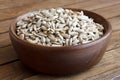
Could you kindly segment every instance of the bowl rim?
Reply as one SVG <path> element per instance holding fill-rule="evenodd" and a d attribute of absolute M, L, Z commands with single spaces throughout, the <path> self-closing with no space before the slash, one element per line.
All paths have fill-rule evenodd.
<path fill-rule="evenodd" d="M 38 47 L 47 48 L 74 48 L 72 47 L 76 48 L 80 47 L 78 48 L 84 48 L 95 44 L 101 42 L 99 41 L 103 40 L 111 34 L 112 30 L 111 24 L 110 24 L 108 20 L 107 20 L 102 16 L 94 12 L 87 10 L 83 9 L 69 8 L 63 8 L 66 9 L 70 9 L 74 11 L 78 11 L 89 12 L 98 16 L 99 17 L 100 17 L 104 20 L 107 25 L 106 31 L 105 32 L 102 37 L 99 38 L 93 41 L 88 43 L 75 45 L 67 46 L 56 46 L 58 47 L 54 46 L 48 46 L 40 45 L 32 43 L 29 42 L 18 37 L 14 29 L 17 27 L 15 26 L 17 21 L 22 17 L 23 17 L 30 13 L 34 12 L 36 11 L 29 12 L 22 15 L 16 18 L 10 26 L 9 29 L 9 34 L 10 34 L 16 39 L 20 42 L 26 44 L 30 46 Z"/>

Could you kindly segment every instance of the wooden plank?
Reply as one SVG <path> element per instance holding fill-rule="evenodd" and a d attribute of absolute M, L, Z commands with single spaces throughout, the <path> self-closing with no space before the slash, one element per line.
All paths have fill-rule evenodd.
<path fill-rule="evenodd" d="M 113 31 L 117 31 L 120 30 L 120 16 L 115 16 L 117 17 L 114 17 L 107 20 L 111 23 Z"/>
<path fill-rule="evenodd" d="M 7 33 L 3 34 L 1 34 L 0 37 L 0 48 L 8 45 L 12 43 L 10 41 L 9 34 Z"/>
<path fill-rule="evenodd" d="M 113 6 L 114 5 L 120 3 L 120 0 L 108 0 L 110 1 L 106 0 L 89 0 L 87 1 L 82 2 L 84 3 L 80 3 L 69 5 L 66 7 L 76 8 L 80 8 L 84 9 L 91 10 L 102 8 L 109 6 Z"/>
<path fill-rule="evenodd" d="M 88 10 L 92 10 L 92 11 L 97 13 L 105 17 L 106 18 L 110 18 L 120 15 L 120 10 L 119 6 L 120 8 L 120 3 L 116 3 L 115 5 L 107 6 L 106 4 L 103 3 L 105 2 L 101 2 L 101 4 L 99 5 L 99 3 L 95 5 L 92 5 L 91 5 L 87 7 L 83 6 L 88 4 L 85 4 L 81 7 L 80 8 L 87 9 Z M 101 6 L 103 4 L 104 4 L 103 7 L 105 5 L 105 7 L 97 8 L 99 9 L 95 8 L 94 7 L 96 6 Z M 72 8 L 78 8 L 77 6 L 75 7 Z M 71 5 L 68 7 L 72 7 Z M 77 5 L 79 6 L 81 4 Z M 74 4 L 73 6 L 75 6 Z M 92 7 L 90 6 L 92 6 L 94 6 Z M 100 0 L 100 1 L 101 1 L 102 0 Z M 106 0 L 104 0 L 104 1 L 105 1 Z M 106 1 L 106 3 L 107 3 L 107 2 Z M 92 4 L 92 3 L 91 2 L 91 4 Z"/>
<path fill-rule="evenodd" d="M 6 8 L 7 5 L 8 10 L 9 10 L 11 14 L 11 9 L 10 11 L 9 8 L 12 9 L 17 8 L 15 9 L 20 9 L 18 8 L 23 7 L 23 11 L 27 12 L 26 9 L 26 6 L 29 6 L 27 8 L 30 8 L 27 10 L 31 9 L 30 5 L 31 5 L 35 6 L 33 4 L 36 4 L 35 2 L 37 1 L 37 3 L 38 5 L 36 6 L 37 9 L 37 6 L 38 6 L 39 9 L 40 7 L 41 6 L 45 8 L 47 6 L 45 4 L 51 3 L 49 4 L 53 3 L 52 4 L 54 3 L 54 5 L 52 5 L 53 7 L 58 5 L 59 6 L 67 5 L 71 4 L 75 4 L 76 3 L 86 1 L 84 0 L 80 0 L 70 1 L 72 0 L 63 2 L 63 0 L 59 1 L 55 0 L 57 1 L 47 0 L 48 1 L 45 0 L 41 1 L 43 0 L 38 1 L 38 0 L 27 0 L 23 1 L 19 0 L 21 1 L 15 0 L 11 2 L 15 3 L 17 4 L 8 5 L 11 1 L 5 0 L 5 1 L 1 1 L 0 4 L 1 4 L 5 7 L 3 7 L 2 8 L 3 12 L 4 11 L 4 8 Z M 1 27 L 0 28 L 0 33 L 2 33 L 7 32 L 9 27 L 12 22 L 17 16 L 16 17 L 12 17 L 12 19 L 10 16 L 10 19 L 3 21 L 0 22 Z M 8 15 L 11 15 L 9 13 L 5 13 Z M 1 3 L 3 3 L 3 2 L 7 4 L 3 4 Z M 0 16 L 4 16 L 4 14 L 4 13 L 3 14 L 3 15 Z M 41 5 L 40 6 L 39 4 L 43 4 Z M 16 13 L 13 14 L 16 15 Z M 25 6 L 25 11 L 24 9 Z M 20 11 L 21 13 L 21 8 Z M 32 4 L 30 4 L 31 2 Z M 39 3 L 40 2 L 42 3 Z"/>
<path fill-rule="evenodd" d="M 118 17 L 114 18 L 108 20 L 112 23 L 113 27 L 114 25 L 113 30 L 117 32 L 113 32 L 112 37 L 112 41 L 111 39 L 110 44 L 108 48 L 108 52 L 105 55 L 105 56 L 99 64 L 95 66 L 91 69 L 86 72 L 73 76 L 58 77 L 58 78 L 53 77 L 44 75 L 39 75 L 32 76 L 33 75 L 35 74 L 28 70 L 24 69 L 20 67 L 21 65 L 21 63 L 17 62 L 8 64 L 1 66 L 0 67 L 0 80 L 20 80 L 26 78 L 25 80 L 84 80 L 82 79 L 87 80 L 110 80 L 110 79 L 118 74 L 120 74 L 119 69 L 120 71 L 119 58 L 120 60 L 119 50 L 120 48 L 118 48 L 120 46 L 120 32 L 118 31 L 120 27 L 119 28 L 120 21 L 119 23 L 120 18 Z M 114 0 L 113 2 L 109 3 L 109 0 L 107 4 L 106 0 L 103 0 L 104 2 L 103 3 L 99 2 L 102 1 L 102 0 L 98 1 L 98 2 L 102 4 L 98 5 L 97 4 L 99 3 L 95 2 L 91 2 L 96 0 L 90 0 L 88 5 L 89 6 L 85 5 L 84 6 L 88 7 L 84 9 L 89 9 L 89 10 L 93 9 L 97 9 L 95 12 L 99 13 L 107 18 L 110 18 L 116 16 L 120 14 L 119 12 L 120 11 L 119 7 L 120 7 L 119 4 L 112 6 L 111 5 L 115 4 L 118 2 L 114 2 L 118 0 Z M 12 47 L 11 46 L 5 47 L 4 46 L 8 45 L 9 42 L 10 44 L 10 41 L 7 42 L 8 39 L 9 41 L 8 35 L 6 32 L 6 36 L 4 35 L 0 36 L 0 46 L 3 45 L 1 46 L 5 48 L 0 48 L 0 64 L 4 64 L 4 63 L 12 61 L 16 59 L 17 59 L 16 55 Z M 27 9 L 29 11 L 31 7 L 30 6 L 31 4 L 33 8 L 31 9 L 36 9 L 38 8 L 40 3 L 35 3 L 38 5 L 34 7 L 34 5 L 30 3 L 30 5 L 28 4 L 29 9 L 26 8 L 20 8 L 18 11 L 17 8 L 13 9 L 14 6 L 10 5 L 10 7 L 7 6 L 3 6 L 3 8 L 8 8 L 5 12 L 9 12 L 5 14 L 10 14 L 4 16 L 6 17 L 4 18 L 0 16 L 0 19 L 1 20 L 2 20 L 1 18 L 6 19 L 10 18 L 11 19 L 10 15 L 11 15 L 11 10 L 12 8 L 13 13 L 15 9 L 16 10 L 18 16 L 19 15 L 23 13 L 23 12 L 19 10 L 22 9 L 24 11 L 26 9 Z M 8 27 L 2 28 L 0 26 L 0 31 L 5 32 L 8 30 Z M 9 25 L 4 23 L 12 23 L 8 20 L 7 22 L 3 22 L 2 24 L 5 24 L 2 26 L 6 26 Z M 20 7 L 23 6 L 27 6 L 25 5 L 20 4 L 19 6 L 18 4 L 18 8 Z M 42 5 L 41 4 L 41 8 L 44 8 L 44 5 Z M 17 17 L 15 14 L 14 15 L 12 14 L 13 18 L 14 16 Z M 101 8 L 101 5 L 106 8 Z M 56 5 L 60 4 L 59 3 L 58 1 Z M 45 2 L 43 2 L 43 4 L 47 3 Z M 49 6 L 47 7 L 53 7 L 51 6 L 47 5 Z M 97 10 L 99 9 L 96 8 L 100 8 L 102 9 Z M 4 37 L 6 39 L 1 39 Z M 95 5 L 95 7 L 93 6 L 90 5 Z M 111 10 L 111 9 L 115 9 L 116 10 Z M 106 6 L 110 6 L 110 7 L 106 7 Z M 73 2 L 71 0 L 69 1 Z M 48 0 L 47 4 L 49 2 Z M 10 10 L 8 10 L 9 8 L 10 8 Z M 3 1 L 5 0 L 0 0 Z M 116 49 L 113 48 L 117 48 L 117 49 Z M 9 1 L 11 0 L 7 0 Z M 86 0 L 85 2 L 87 2 Z M 51 1 L 50 3 L 52 3 Z M 25 4 L 27 4 L 26 2 Z M 52 5 L 54 5 L 53 3 Z M 66 3 L 65 5 L 67 5 Z M 119 11 L 117 11 L 118 9 Z M 29 78 L 27 78 L 28 76 Z M 19 1 L 18 2 L 19 4 Z M 62 3 L 63 5 L 63 2 Z M 109 51 L 110 50 L 112 51 Z"/>
<path fill-rule="evenodd" d="M 5 64 L 5 63 L 13 61 L 17 59 L 17 56 L 12 46 L 7 46 L 9 47 L 1 48 L 0 49 L 0 65 Z"/>
<path fill-rule="evenodd" d="M 120 31 L 115 31 L 117 32 L 113 32 L 111 38 L 110 42 L 108 46 L 107 50 L 110 50 L 115 48 L 120 47 Z"/>
<path fill-rule="evenodd" d="M 0 21 L 3 20 L 14 18 L 20 15 L 29 11 L 31 11 L 42 8 L 48 8 L 61 6 L 75 3 L 84 1 L 82 0 L 73 0 L 75 1 L 69 0 L 65 0 L 67 1 L 62 0 L 58 1 L 60 0 L 46 0 L 48 1 L 44 0 L 39 2 L 38 2 L 34 4 L 35 3 L 31 4 L 25 5 L 22 6 L 9 8 L 3 9 L 0 10 Z"/>
<path fill-rule="evenodd" d="M 105 17 L 106 18 L 110 18 L 120 15 L 120 3 L 117 4 L 112 6 L 107 7 L 94 10 L 93 12 L 95 12 Z"/>
<path fill-rule="evenodd" d="M 0 0 L 0 9 L 3 9 L 15 7 L 24 6 L 30 4 L 35 4 L 39 2 L 43 1 L 45 0 Z"/>
<path fill-rule="evenodd" d="M 114 69 L 115 69 L 119 70 L 120 68 L 120 57 L 119 52 L 120 54 L 120 48 L 119 48 L 106 52 L 103 58 L 100 62 L 100 63 L 96 65 L 90 69 L 85 72 L 78 74 L 69 76 L 57 77 L 50 76 L 38 74 L 39 75 L 35 75 L 29 78 L 23 80 L 93 80 L 95 79 L 89 79 L 90 77 L 95 75 L 99 76 L 99 74 L 102 74 L 106 72 L 107 71 L 112 71 L 112 69 L 114 73 Z M 98 80 L 106 80 L 106 79 L 102 78 L 104 79 L 100 79 L 103 77 L 99 77 L 100 78 L 94 80 Z M 112 79 L 108 79 L 107 80 L 111 80 Z M 111 72 L 108 73 L 111 74 Z"/>
<path fill-rule="evenodd" d="M 120 49 L 119 48 L 111 51 L 110 51 L 109 55 L 111 55 L 111 53 L 112 53 L 112 58 L 113 58 L 112 60 L 114 61 L 115 63 L 118 63 L 118 64 L 116 64 L 116 67 L 114 67 L 114 69 L 108 70 L 103 73 L 91 77 L 92 77 L 86 78 L 86 80 L 110 80 L 116 76 L 119 76 L 120 73 L 120 61 L 119 61 L 120 60 L 120 54 L 119 53 L 120 53 Z M 111 63 L 111 64 L 114 64 L 114 63 Z M 113 53 L 112 52 L 113 52 Z"/>
<path fill-rule="evenodd" d="M 10 25 L 14 19 L 10 19 L 8 20 L 2 21 L 1 20 L 0 25 L 2 25 L 0 28 L 0 33 L 2 33 L 7 32 Z M 112 25 L 113 26 L 113 30 L 120 30 L 120 25 L 119 27 L 120 23 L 120 16 L 116 16 L 118 17 L 115 17 L 108 19 Z M 94 10 L 93 9 L 93 11 L 94 11 Z M 95 9 L 95 11 L 96 11 L 96 10 Z M 104 12 L 103 11 L 103 13 L 104 13 Z"/>
<path fill-rule="evenodd" d="M 33 72 L 22 65 L 19 61 L 12 63 L 7 64 L 2 66 L 0 66 L 0 80 L 24 80 L 22 79 L 27 80 L 86 80 L 90 78 L 91 77 L 92 79 L 94 75 L 100 75 L 107 71 L 109 71 L 120 68 L 120 54 L 119 56 L 120 51 L 119 50 L 120 48 L 119 48 L 106 52 L 103 58 L 99 63 L 99 64 L 96 65 L 87 71 L 79 74 L 69 76 L 57 77 L 49 76 L 40 74 L 34 75 L 37 73 Z"/>
<path fill-rule="evenodd" d="M 119 76 L 120 76 L 119 73 L 120 75 L 120 67 L 117 67 L 117 68 L 110 70 L 107 71 L 101 74 L 90 77 L 87 79 L 85 80 L 111 80 L 116 77 Z"/>
<path fill-rule="evenodd" d="M 68 7 L 76 8 L 80 8 L 89 10 L 93 10 L 92 11 L 97 13 L 100 14 L 106 18 L 109 18 L 120 15 L 120 7 L 119 9 L 120 5 L 120 0 L 112 1 L 114 0 L 108 0 L 110 1 L 104 0 L 98 0 L 100 1 L 96 0 L 92 0 L 94 1 L 88 0 L 90 1 L 87 1 L 83 3 L 76 4 L 74 5 L 75 4 L 67 6 Z"/>
<path fill-rule="evenodd" d="M 0 28 L 0 34 L 7 32 L 8 32 L 10 26 L 14 19 L 10 19 L 10 20 L 1 21 L 0 24 L 1 25 Z"/>
<path fill-rule="evenodd" d="M 17 62 L 15 62 L 1 66 L 0 67 L 0 80 L 21 80 L 25 78 L 29 77 L 35 74 L 36 73 L 32 71 L 23 66 L 18 60 Z"/>
<path fill-rule="evenodd" d="M 4 20 L 14 18 L 20 15 L 29 11 L 31 11 L 41 8 L 46 8 L 55 7 L 67 5 L 64 7 L 69 7 L 68 4 L 73 4 L 73 1 L 69 0 L 70 1 L 62 1 L 64 0 L 59 1 L 55 0 L 57 1 L 48 0 L 50 1 L 41 1 L 39 4 L 39 2 L 35 4 L 31 4 L 24 6 L 9 8 L 1 10 L 0 11 L 0 15 L 3 15 L 1 16 L 0 17 L 1 17 L 0 20 Z M 101 2 L 101 4 L 99 4 L 99 1 L 95 0 L 97 1 L 93 0 L 89 1 L 92 3 L 92 1 L 95 5 L 87 3 L 82 2 L 78 2 L 80 3 L 81 4 L 78 4 L 83 6 L 83 8 L 88 9 L 90 8 L 85 6 L 88 5 L 90 5 L 95 7 L 99 5 L 100 6 L 102 7 L 112 5 L 117 3 L 118 2 L 119 4 L 119 0 L 117 1 L 111 2 L 112 0 L 111 1 L 107 1 L 107 2 L 104 0 L 100 0 Z M 74 0 L 74 3 L 78 3 L 77 2 L 79 1 L 78 0 Z M 49 5 L 45 6 L 47 5 L 45 4 L 51 4 Z M 94 3 L 95 1 L 96 3 L 97 4 Z M 105 2 L 106 4 L 107 5 L 104 4 Z M 83 3 L 85 5 L 82 5 Z M 76 7 L 78 8 L 80 6 Z M 112 6 L 113 8 L 115 7 L 113 6 Z M 73 5 L 75 6 L 76 4 Z M 105 5 L 100 5 L 103 4 Z"/>

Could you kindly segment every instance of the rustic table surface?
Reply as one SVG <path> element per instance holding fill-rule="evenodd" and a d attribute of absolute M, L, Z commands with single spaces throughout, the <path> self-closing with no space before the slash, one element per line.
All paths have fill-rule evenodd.
<path fill-rule="evenodd" d="M 0 80 L 110 80 L 114 77 L 116 76 L 120 76 L 120 0 L 0 0 Z M 13 20 L 20 15 L 25 13 L 29 11 L 35 10 L 41 8 L 50 8 L 52 7 L 59 7 L 76 8 L 80 8 L 89 10 L 97 13 L 103 16 L 111 23 L 113 30 L 111 40 L 104 56 L 101 61 L 90 69 L 82 73 L 76 74 L 77 75 L 65 76 L 58 77 L 46 75 L 35 72 L 32 71 L 23 66 L 17 57 L 17 56 L 12 46 L 9 38 L 8 31 L 10 25 Z"/>

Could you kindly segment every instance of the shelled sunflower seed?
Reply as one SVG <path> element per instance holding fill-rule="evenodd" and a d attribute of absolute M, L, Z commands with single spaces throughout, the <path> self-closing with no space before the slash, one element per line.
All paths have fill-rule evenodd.
<path fill-rule="evenodd" d="M 99 23 L 95 23 L 92 18 L 87 17 L 89 16 L 84 15 L 83 11 L 77 12 L 68 9 L 58 8 L 52 8 L 50 9 L 46 9 L 33 12 L 30 13 L 23 17 L 22 19 L 18 20 L 17 25 L 17 34 L 20 38 L 25 40 L 31 43 L 38 44 L 38 45 L 51 46 L 68 46 L 82 44 L 88 43 L 93 41 L 101 37 L 103 34 L 104 27 L 100 24 Z"/>

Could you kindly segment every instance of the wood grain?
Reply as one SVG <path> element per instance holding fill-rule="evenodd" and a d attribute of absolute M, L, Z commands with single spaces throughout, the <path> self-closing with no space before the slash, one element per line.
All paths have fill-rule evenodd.
<path fill-rule="evenodd" d="M 114 30 L 115 29 L 115 30 L 118 30 L 120 28 L 116 26 L 119 26 L 120 23 L 120 16 L 119 15 L 120 13 L 117 12 L 114 12 L 114 13 L 111 10 L 108 11 L 108 10 L 107 10 L 107 14 L 106 11 L 101 11 L 102 10 L 102 8 L 98 9 L 95 10 L 92 8 L 90 9 L 91 10 L 104 16 L 106 16 L 106 15 L 111 14 L 112 16 L 110 16 L 106 18 L 110 18 L 110 19 L 108 19 L 111 22 L 112 26 L 117 27 L 113 29 Z M 3 33 L 8 31 L 8 29 L 10 25 L 14 19 L 15 18 L 18 16 L 11 18 L 10 19 L 3 21 L 0 22 L 0 25 L 2 25 L 2 27 L 0 27 L 0 33 Z M 103 1 L 101 0 L 101 4 L 100 4 L 95 1 L 96 2 L 96 5 L 91 5 L 95 7 L 99 5 L 100 6 L 102 4 L 103 6 L 100 7 L 103 7 L 103 10 L 104 10 L 104 6 L 108 6 L 108 7 L 105 7 L 105 9 L 109 9 L 109 7 L 112 8 L 113 6 L 110 6 L 110 5 L 105 5 L 107 3 L 107 4 L 109 3 L 110 4 L 111 2 L 110 3 L 109 2 L 107 3 L 107 1 L 105 1 L 104 0 Z M 81 4 L 79 3 L 79 5 L 80 5 L 86 9 L 89 9 L 90 6 L 89 7 L 83 6 L 81 4 L 87 4 L 87 3 L 83 2 Z M 66 5 L 66 7 L 73 7 L 68 5 Z M 113 17 L 113 18 L 111 18 L 112 16 L 117 16 L 117 17 Z M 78 5 L 78 4 L 74 4 L 74 6 Z M 120 4 L 118 5 L 120 7 Z M 102 12 L 102 13 L 99 13 L 99 12 Z M 116 19 L 118 22 L 116 22 Z M 116 15 L 116 13 L 118 14 Z M 116 7 L 114 8 L 115 9 Z M 116 2 L 117 3 L 117 1 Z M 77 1 L 76 1 L 77 2 Z M 92 1 L 93 2 L 93 1 Z M 106 2 L 106 3 L 105 2 Z M 114 2 L 113 2 L 114 3 Z M 104 4 L 104 5 L 103 4 Z M 73 8 L 74 8 L 74 7 Z M 24 10 L 24 9 L 23 9 Z M 111 11 L 111 12 L 110 11 Z M 21 13 L 22 14 L 22 13 Z M 17 15 L 17 14 L 16 14 Z"/>
<path fill-rule="evenodd" d="M 94 12 L 95 12 L 105 17 L 106 18 L 110 18 L 120 15 L 120 3 L 117 4 L 112 6 L 107 7 L 94 10 Z"/>
<path fill-rule="evenodd" d="M 61 6 L 75 3 L 80 2 L 82 2 L 82 0 L 73 0 L 75 1 L 69 0 L 65 0 L 67 1 L 62 0 L 58 1 L 60 0 L 53 0 L 55 1 L 51 0 L 44 0 L 42 1 L 38 1 L 38 2 L 26 5 L 15 7 L 14 7 L 3 9 L 0 10 L 0 15 L 3 15 L 1 16 L 0 17 L 0 21 L 3 20 L 14 18 L 29 11 L 31 11 L 42 8 L 58 7 Z"/>
<path fill-rule="evenodd" d="M 69 4 L 73 4 L 76 5 L 74 4 L 75 3 L 79 2 L 80 3 L 79 1 L 80 0 L 74 0 L 74 1 L 74 3 L 73 3 L 73 1 L 69 0 L 70 1 L 66 0 L 68 1 L 62 1 L 64 0 L 59 1 L 55 0 L 57 1 L 47 0 L 49 1 L 41 1 L 40 3 L 38 2 L 34 4 L 31 4 L 23 6 L 16 7 L 10 8 L 8 8 L 0 10 L 0 15 L 3 15 L 1 16 L 0 17 L 1 17 L 0 20 L 0 21 L 3 20 L 14 18 L 29 11 L 31 11 L 42 8 L 46 8 L 55 7 L 62 6 L 69 7 Z M 96 1 L 97 6 L 98 5 L 102 7 L 104 7 L 104 5 L 100 5 L 105 3 L 105 2 L 104 0 L 101 0 L 101 4 L 98 4 L 100 3 Z M 109 5 L 105 5 L 108 6 L 113 3 L 114 4 L 119 3 L 119 0 L 118 1 L 110 2 L 112 1 L 107 2 L 109 1 L 106 2 L 107 4 L 109 3 Z M 86 4 L 82 3 L 84 4 L 83 7 L 85 9 L 89 8 L 88 9 L 90 8 L 85 6 L 90 4 L 88 3 L 84 3 Z M 89 2 L 93 3 L 96 2 L 93 0 Z M 51 4 L 49 5 L 45 6 L 47 5 L 45 4 Z M 94 5 L 92 6 L 96 7 L 96 5 Z M 112 7 L 115 9 L 113 5 Z M 82 4 L 78 4 L 80 5 Z"/>
<path fill-rule="evenodd" d="M 96 65 L 92 68 L 85 72 L 78 74 L 69 76 L 57 77 L 50 76 L 41 74 L 34 75 L 37 73 L 33 72 L 25 67 L 18 61 L 8 64 L 1 66 L 0 67 L 0 80 L 22 80 L 20 79 L 29 80 L 90 80 L 88 79 L 92 80 L 93 78 L 94 77 L 90 77 L 95 75 L 97 76 L 96 78 L 100 75 L 102 75 L 104 73 L 109 74 L 106 72 L 120 68 L 120 64 L 119 59 L 120 61 L 120 54 L 119 56 L 120 51 L 119 50 L 120 48 L 119 48 L 106 52 L 103 58 L 100 62 L 100 63 Z M 28 77 L 30 78 L 27 78 Z"/>
<path fill-rule="evenodd" d="M 16 7 L 23 6 L 31 4 L 34 4 L 38 2 L 45 1 L 43 0 L 0 0 L 0 9 L 3 9 Z"/>
<path fill-rule="evenodd" d="M 14 19 L 10 19 L 10 20 L 1 21 L 0 24 L 1 25 L 0 30 L 0 36 L 3 32 L 4 33 L 8 32 L 10 26 Z"/>
<path fill-rule="evenodd" d="M 15 51 L 14 51 L 12 46 L 8 46 L 4 48 L 0 48 L 0 65 L 13 61 L 17 59 L 17 55 L 16 55 Z"/>
<path fill-rule="evenodd" d="M 116 48 L 119 47 L 120 47 L 120 31 L 116 31 L 112 33 L 111 39 L 109 44 L 107 50 L 111 50 Z"/>
<path fill-rule="evenodd" d="M 113 6 L 119 3 L 120 3 L 120 0 L 108 0 L 110 1 L 104 0 L 89 0 L 87 1 L 82 2 L 84 3 L 80 3 L 69 5 L 66 7 L 76 8 L 80 8 L 84 9 L 91 10 L 102 8 L 110 6 Z"/>
<path fill-rule="evenodd" d="M 90 77 L 93 78 L 90 76 L 94 76 L 94 75 L 98 76 L 108 71 L 115 69 L 119 67 L 120 69 L 120 64 L 119 59 L 120 61 L 120 54 L 119 56 L 120 51 L 119 50 L 120 48 L 117 48 L 117 49 L 106 52 L 103 58 L 100 63 L 95 66 L 87 71 L 80 74 L 78 74 L 71 76 L 57 77 L 58 78 L 55 77 L 43 75 L 39 74 L 23 80 L 93 80 L 95 79 L 90 79 Z M 97 79 L 102 80 L 111 80 L 109 79 L 103 79 L 105 78 L 101 79 L 101 77 Z M 109 72 L 108 76 L 110 74 Z"/>
<path fill-rule="evenodd" d="M 106 57 L 110 59 L 111 58 L 111 61 L 112 59 L 114 63 L 109 63 L 112 64 L 116 64 L 116 68 L 115 66 L 114 69 L 112 69 L 108 70 L 103 73 L 96 75 L 92 77 L 90 77 L 87 79 L 85 80 L 110 80 L 116 76 L 119 76 L 120 72 L 120 61 L 119 63 L 120 59 L 120 53 L 119 55 L 120 51 L 120 48 L 113 50 L 109 52 L 109 56 L 110 54 L 111 56 L 112 57 Z M 110 60 L 109 59 L 109 61 L 110 61 Z M 109 64 L 108 63 L 108 65 L 109 65 Z"/>
<path fill-rule="evenodd" d="M 9 36 L 9 34 L 7 33 L 3 34 L 1 34 L 0 37 L 0 48 L 3 47 L 7 46 L 7 45 L 11 44 Z"/>
<path fill-rule="evenodd" d="M 91 77 L 88 79 L 85 80 L 110 80 L 118 76 L 120 76 L 119 73 L 120 75 L 120 67 L 116 67 L 115 69 L 109 70 L 101 74 Z"/>
<path fill-rule="evenodd" d="M 0 80 L 21 80 L 25 78 L 29 77 L 35 74 L 36 73 L 24 67 L 21 63 L 22 62 L 17 61 L 15 62 L 1 66 L 0 67 Z"/>
<path fill-rule="evenodd" d="M 113 77 L 118 76 L 120 75 L 120 0 L 0 0 L 0 80 L 42 80 L 111 80 Z M 64 7 L 77 8 L 81 8 L 93 11 L 105 17 L 111 23 L 113 30 L 111 39 L 109 45 L 105 54 L 103 58 L 99 63 L 89 70 L 79 74 L 69 76 L 57 77 L 40 74 L 37 74 L 37 73 L 30 70 L 23 66 L 20 61 L 19 62 L 16 54 L 11 44 L 8 34 L 8 29 L 13 20 L 18 16 L 25 13 L 29 11 L 32 11 L 41 8 L 49 8 L 51 7 Z"/>
<path fill-rule="evenodd" d="M 120 15 L 109 19 L 107 20 L 111 23 L 113 31 L 117 31 L 120 30 Z"/>

